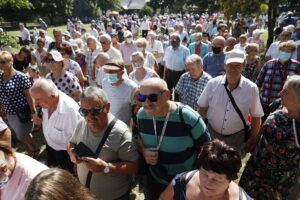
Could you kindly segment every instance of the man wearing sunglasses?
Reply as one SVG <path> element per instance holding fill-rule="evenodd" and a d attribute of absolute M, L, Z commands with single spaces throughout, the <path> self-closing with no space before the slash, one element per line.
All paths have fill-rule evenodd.
<path fill-rule="evenodd" d="M 138 100 L 142 103 L 143 108 L 140 109 L 137 116 L 138 120 L 139 134 L 139 150 L 142 154 L 149 168 L 146 175 L 145 190 L 146 199 L 153 200 L 157 200 L 160 194 L 176 174 L 193 169 L 196 165 L 197 149 L 206 142 L 210 140 L 210 136 L 204 123 L 197 112 L 190 107 L 181 105 L 170 100 L 171 93 L 168 89 L 165 81 L 158 78 L 149 78 L 142 82 L 139 94 L 137 96 Z"/>
<path fill-rule="evenodd" d="M 119 120 L 116 120 L 115 124 L 111 125 L 115 118 L 110 112 L 110 105 L 102 89 L 95 87 L 87 87 L 83 92 L 80 98 L 80 106 L 79 113 L 85 118 L 79 122 L 68 146 L 68 151 L 71 158 L 72 162 L 77 163 L 77 171 L 79 180 L 82 184 L 87 186 L 87 177 L 88 171 L 92 171 L 92 176 L 90 180 L 88 188 L 95 195 L 97 199 L 109 200 L 113 199 L 118 200 L 129 200 L 130 184 L 130 177 L 137 171 L 138 165 L 138 156 L 136 144 L 126 124 Z M 73 148 L 80 143 L 85 144 L 92 152 L 96 152 L 103 140 L 104 144 L 95 159 L 89 156 L 84 157 L 80 157 L 74 153 Z M 108 132 L 105 130 L 111 130 Z"/>
<path fill-rule="evenodd" d="M 131 118 L 131 105 L 134 105 L 132 98 L 133 94 L 136 90 L 137 86 L 135 82 L 128 78 L 127 74 L 125 74 L 124 67 L 123 63 L 121 61 L 117 61 L 112 63 L 108 63 L 102 67 L 105 73 L 106 73 L 106 77 L 104 78 L 102 83 L 102 87 L 108 99 L 111 104 L 110 110 L 113 115 L 125 123 L 129 126 Z"/>
<path fill-rule="evenodd" d="M 72 136 L 74 132 L 74 128 L 79 122 L 82 118 L 78 112 L 79 107 L 76 101 L 71 98 L 64 93 L 58 90 L 57 86 L 50 80 L 43 78 L 36 80 L 30 90 L 30 93 L 35 102 L 36 107 L 42 107 L 42 115 L 41 117 L 36 114 L 33 115 L 33 121 L 36 126 L 42 126 L 44 136 L 46 140 L 47 164 L 49 166 L 56 166 L 64 169 L 69 171 L 73 174 L 73 165 L 66 150 L 67 145 Z"/>

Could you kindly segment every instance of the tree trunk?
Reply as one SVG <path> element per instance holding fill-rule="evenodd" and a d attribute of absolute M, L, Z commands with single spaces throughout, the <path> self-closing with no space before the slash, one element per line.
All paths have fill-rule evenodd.
<path fill-rule="evenodd" d="M 269 2 L 268 7 L 269 5 L 268 14 L 268 39 L 267 41 L 266 52 L 271 44 L 272 44 L 274 36 L 274 31 L 276 19 L 278 15 L 277 12 L 278 0 L 269 0 Z"/>

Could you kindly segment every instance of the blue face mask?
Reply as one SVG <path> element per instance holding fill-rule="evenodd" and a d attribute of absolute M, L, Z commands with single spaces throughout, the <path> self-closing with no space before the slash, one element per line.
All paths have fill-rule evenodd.
<path fill-rule="evenodd" d="M 285 51 L 280 51 L 278 57 L 281 62 L 285 62 L 289 60 L 291 58 L 292 54 L 291 53 L 283 52 Z"/>
<path fill-rule="evenodd" d="M 108 82 L 112 84 L 116 83 L 119 79 L 117 75 L 118 74 L 110 74 L 108 73 L 106 74 Z"/>

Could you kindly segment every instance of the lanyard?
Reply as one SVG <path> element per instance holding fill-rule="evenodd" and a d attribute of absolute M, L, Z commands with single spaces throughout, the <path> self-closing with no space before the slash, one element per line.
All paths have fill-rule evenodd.
<path fill-rule="evenodd" d="M 159 142 L 157 144 L 158 138 L 156 125 L 156 121 L 154 117 L 153 118 L 153 123 L 156 140 L 157 145 L 156 149 L 157 148 L 158 151 L 160 147 L 164 136 L 168 120 L 169 120 L 170 113 L 169 111 L 165 119 L 163 127 L 161 133 Z"/>
<path fill-rule="evenodd" d="M 296 130 L 295 119 L 292 120 L 293 124 L 293 131 L 295 138 L 295 142 L 297 147 L 300 148 L 300 146 L 298 140 L 298 135 Z"/>

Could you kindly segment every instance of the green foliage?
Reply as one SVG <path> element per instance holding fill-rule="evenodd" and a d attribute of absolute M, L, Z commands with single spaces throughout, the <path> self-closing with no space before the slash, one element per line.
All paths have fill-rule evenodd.
<path fill-rule="evenodd" d="M 8 6 L 19 9 L 30 9 L 32 7 L 31 3 L 27 0 L 0 0 L 0 8 L 2 8 Z"/>
<path fill-rule="evenodd" d="M 146 15 L 151 16 L 154 12 L 154 10 L 152 9 L 153 8 L 148 5 L 145 5 L 141 11 L 139 12 L 143 15 L 142 16 Z"/>
<path fill-rule="evenodd" d="M 0 32 L 0 47 L 8 46 L 12 46 L 10 47 L 15 48 L 19 47 L 19 45 L 18 45 L 16 37 L 9 35 L 5 32 Z"/>
<path fill-rule="evenodd" d="M 108 0 L 110 1 L 104 0 L 87 0 L 87 2 L 90 6 L 92 9 L 93 14 L 94 16 L 98 16 L 103 13 L 100 12 L 106 13 L 106 11 L 111 10 L 120 10 L 121 8 L 121 0 Z"/>

